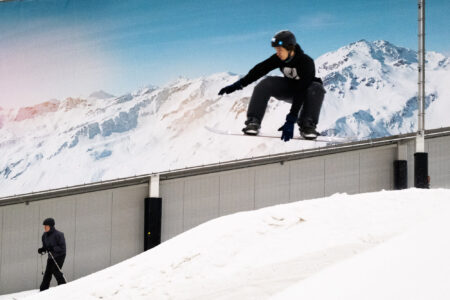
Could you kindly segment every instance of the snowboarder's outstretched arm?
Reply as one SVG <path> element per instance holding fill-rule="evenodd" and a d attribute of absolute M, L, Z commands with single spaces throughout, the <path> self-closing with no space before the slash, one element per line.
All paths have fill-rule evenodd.
<path fill-rule="evenodd" d="M 279 67 L 279 66 L 281 62 L 279 58 L 278 58 L 276 54 L 275 54 L 270 57 L 262 62 L 256 65 L 249 71 L 247 75 L 243 77 L 240 81 L 243 87 L 247 86 L 248 85 L 262 77 L 267 74 L 271 71 Z"/>
<path fill-rule="evenodd" d="M 258 64 L 251 69 L 246 76 L 232 84 L 223 88 L 219 91 L 219 95 L 229 94 L 237 90 L 239 90 L 253 82 L 257 80 L 271 71 L 279 67 L 280 61 L 278 57 L 275 54 L 270 57 L 264 61 Z"/>

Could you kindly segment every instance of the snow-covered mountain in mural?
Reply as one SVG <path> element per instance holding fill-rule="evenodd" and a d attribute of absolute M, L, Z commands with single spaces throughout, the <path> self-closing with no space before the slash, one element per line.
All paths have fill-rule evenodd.
<path fill-rule="evenodd" d="M 246 117 L 245 112 L 255 83 L 230 95 L 218 96 L 220 88 L 237 80 L 239 75 L 220 73 L 195 79 L 181 78 L 162 87 L 149 86 L 128 94 L 116 97 L 103 91 L 94 92 L 88 99 L 72 98 L 45 102 L 35 106 L 7 110 L 0 108 L 0 196 L 10 195 L 130 176 L 256 156 L 323 146 L 323 143 L 294 140 L 287 143 L 276 139 L 239 137 L 218 135 L 205 130 L 204 125 L 239 131 L 242 127 Z M 362 40 L 323 55 L 316 60 L 317 74 L 323 79 L 327 92 L 318 129 L 327 135 L 350 136 L 364 139 L 416 131 L 417 107 L 417 56 L 415 51 L 395 46 L 385 41 L 370 42 Z M 450 125 L 449 110 L 450 86 L 450 59 L 439 53 L 427 52 L 426 104 L 427 108 L 426 128 L 436 128 Z M 289 105 L 271 98 L 262 128 L 263 132 L 276 132 L 290 109 Z"/>

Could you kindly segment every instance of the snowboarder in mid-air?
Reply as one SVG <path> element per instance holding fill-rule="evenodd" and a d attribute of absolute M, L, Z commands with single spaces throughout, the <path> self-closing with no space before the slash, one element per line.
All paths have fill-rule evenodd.
<path fill-rule="evenodd" d="M 258 135 L 259 131 L 270 97 L 285 101 L 292 104 L 290 111 L 287 115 L 285 124 L 278 130 L 282 132 L 281 139 L 287 142 L 294 137 L 294 125 L 297 121 L 300 128 L 300 134 L 304 139 L 315 140 L 319 134 L 316 129 L 325 92 L 321 78 L 315 77 L 315 65 L 313 59 L 304 53 L 292 32 L 285 30 L 277 33 L 272 39 L 271 44 L 275 49 L 277 53 L 253 67 L 248 74 L 236 82 L 221 89 L 218 95 L 229 94 L 246 86 L 262 77 L 274 69 L 279 68 L 285 77 L 275 76 L 268 76 L 259 82 L 255 87 L 248 107 L 246 125 L 242 132 L 248 135 Z"/>

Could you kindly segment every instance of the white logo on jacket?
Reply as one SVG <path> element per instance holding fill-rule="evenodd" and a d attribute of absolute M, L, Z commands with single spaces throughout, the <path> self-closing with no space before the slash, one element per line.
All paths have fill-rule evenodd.
<path fill-rule="evenodd" d="M 289 78 L 298 80 L 301 78 L 298 75 L 296 68 L 284 67 L 283 70 L 284 75 Z"/>

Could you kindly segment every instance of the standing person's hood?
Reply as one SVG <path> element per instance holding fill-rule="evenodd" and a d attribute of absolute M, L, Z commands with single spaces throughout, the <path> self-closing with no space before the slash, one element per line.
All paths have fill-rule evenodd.
<path fill-rule="evenodd" d="M 43 221 L 43 225 L 47 225 L 51 227 L 52 229 L 55 225 L 55 220 L 52 218 L 48 218 Z"/>

